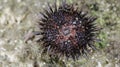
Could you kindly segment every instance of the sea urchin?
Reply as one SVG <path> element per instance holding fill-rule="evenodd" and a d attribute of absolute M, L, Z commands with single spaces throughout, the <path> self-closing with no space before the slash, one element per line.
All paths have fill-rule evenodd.
<path fill-rule="evenodd" d="M 86 16 L 87 13 L 80 11 L 75 8 L 73 4 L 70 4 L 70 5 L 65 2 L 65 0 L 64 0 L 62 4 L 58 7 L 55 2 L 53 9 L 48 3 L 48 5 L 49 9 L 45 9 L 44 12 L 45 13 L 41 13 L 43 17 L 39 23 L 40 30 L 41 34 L 40 35 L 44 36 L 37 42 L 45 42 L 42 45 L 43 49 L 44 47 L 44 52 L 50 51 L 49 52 L 59 55 L 58 54 L 61 56 L 66 56 L 68 58 L 72 57 L 71 58 L 75 59 L 84 54 L 86 54 L 86 52 L 89 52 L 89 48 L 93 48 L 92 49 L 94 48 L 93 42 L 94 44 L 94 40 L 96 28 L 93 22 L 97 19 L 96 18 L 89 16 L 91 17 Z"/>

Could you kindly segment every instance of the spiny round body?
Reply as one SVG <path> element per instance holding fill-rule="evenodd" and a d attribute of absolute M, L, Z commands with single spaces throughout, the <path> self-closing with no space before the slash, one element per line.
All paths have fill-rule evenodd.
<path fill-rule="evenodd" d="M 41 29 L 42 31 L 41 35 L 44 37 L 40 39 L 40 43 L 42 40 L 44 43 L 43 42 L 42 46 L 45 50 L 43 51 L 47 52 L 48 51 L 52 53 L 57 54 L 68 57 L 68 58 L 71 57 L 74 59 L 79 57 L 80 55 L 84 54 L 88 51 L 88 47 L 94 48 L 92 47 L 95 45 L 93 45 L 95 33 L 94 33 L 96 28 L 95 27 L 93 21 L 97 19 L 93 17 L 87 17 L 85 12 L 79 11 L 75 9 L 74 5 L 70 5 L 65 3 L 63 4 L 58 7 L 57 7 L 55 3 L 54 9 L 48 4 L 49 9 L 44 11 L 46 12 L 44 13 L 40 13 L 42 14 L 44 18 L 41 18 L 41 22 L 39 22 L 40 27 L 40 31 Z"/>

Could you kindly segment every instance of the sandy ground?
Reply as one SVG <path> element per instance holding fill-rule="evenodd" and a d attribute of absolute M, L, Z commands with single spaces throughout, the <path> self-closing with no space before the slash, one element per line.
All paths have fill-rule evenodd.
<path fill-rule="evenodd" d="M 76 61 L 68 60 L 62 60 L 62 59 L 55 62 L 56 61 L 51 61 L 49 57 L 48 56 L 42 57 L 40 52 L 41 52 L 39 44 L 38 44 L 33 40 L 29 40 L 28 43 L 26 43 L 24 42 L 24 38 L 26 34 L 37 29 L 36 26 L 36 22 L 38 21 L 39 17 L 39 12 L 43 10 L 42 9 L 46 7 L 46 2 L 49 1 L 52 5 L 53 1 L 54 0 L 0 0 L 0 67 L 120 67 L 120 23 L 120 1 L 118 0 L 85 0 L 87 1 L 81 0 L 66 0 L 70 3 L 75 2 L 80 3 L 80 7 L 82 5 L 86 11 L 88 9 L 91 14 L 99 17 L 98 18 L 96 21 L 96 25 L 97 23 L 98 27 L 102 28 L 98 37 L 101 41 L 97 43 L 96 44 L 99 49 L 98 51 L 97 51 L 87 59 L 82 57 L 78 60 Z"/>

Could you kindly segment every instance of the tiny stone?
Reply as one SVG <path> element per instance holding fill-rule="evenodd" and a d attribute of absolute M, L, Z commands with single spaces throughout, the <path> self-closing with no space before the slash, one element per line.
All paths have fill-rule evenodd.
<path fill-rule="evenodd" d="M 67 41 L 70 42 L 70 40 Z"/>
<path fill-rule="evenodd" d="M 79 23 L 82 23 L 80 20 Z"/>
<path fill-rule="evenodd" d="M 67 42 L 64 43 L 67 44 Z"/>
<path fill-rule="evenodd" d="M 76 20 L 78 20 L 78 17 L 76 17 Z"/>
<path fill-rule="evenodd" d="M 75 20 L 73 23 L 74 24 L 76 24 Z"/>

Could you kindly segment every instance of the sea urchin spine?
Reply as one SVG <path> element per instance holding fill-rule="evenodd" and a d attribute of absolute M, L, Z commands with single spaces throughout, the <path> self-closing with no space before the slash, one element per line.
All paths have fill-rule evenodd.
<path fill-rule="evenodd" d="M 93 46 L 95 34 L 96 28 L 93 22 L 97 19 L 93 17 L 87 17 L 86 15 L 87 13 L 80 11 L 75 8 L 73 4 L 67 4 L 64 0 L 62 4 L 62 6 L 61 4 L 58 8 L 55 2 L 54 8 L 53 8 L 48 4 L 49 9 L 44 11 L 46 13 L 41 13 L 44 18 L 41 18 L 41 21 L 39 22 L 40 30 L 42 30 L 42 33 L 39 35 L 41 35 L 44 37 L 40 39 L 39 42 L 45 42 L 42 45 L 42 47 L 46 50 L 44 50 L 46 53 L 48 49 L 51 53 L 57 54 L 56 55 L 58 54 L 64 56 L 68 57 L 66 58 L 72 57 L 74 59 L 78 58 L 78 57 L 87 52 L 88 52 L 88 48 L 92 48 L 93 50 L 94 44 Z"/>

